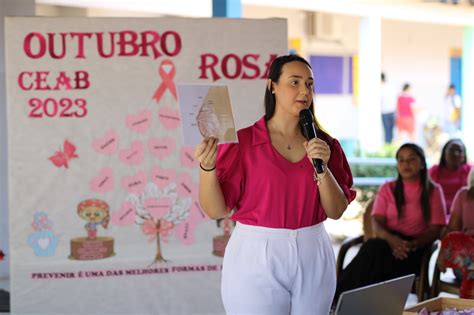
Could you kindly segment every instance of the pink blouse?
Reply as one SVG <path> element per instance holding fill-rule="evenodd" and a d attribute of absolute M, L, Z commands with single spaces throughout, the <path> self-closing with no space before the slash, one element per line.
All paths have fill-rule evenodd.
<path fill-rule="evenodd" d="M 462 227 L 465 232 L 469 234 L 474 235 L 474 199 L 470 199 L 468 196 L 468 192 L 469 188 L 467 187 L 462 187 L 457 193 L 454 199 L 453 204 L 451 209 L 452 213 L 458 213 L 462 219 Z"/>
<path fill-rule="evenodd" d="M 435 165 L 430 168 L 429 171 L 430 176 L 433 181 L 441 185 L 444 195 L 446 203 L 446 209 L 448 214 L 449 214 L 454 197 L 459 189 L 467 185 L 467 178 L 471 168 L 470 164 L 464 164 L 457 171 L 452 171 L 446 168 Z"/>
<path fill-rule="evenodd" d="M 324 221 L 327 217 L 320 203 L 318 187 L 313 177 L 314 171 L 313 166 L 306 156 L 297 162 L 293 163 L 285 159 L 272 145 L 264 116 L 253 125 L 238 131 L 239 143 L 222 144 L 218 146 L 217 169 L 217 174 L 225 199 L 227 207 L 236 210 L 231 219 L 244 224 L 275 228 L 295 229 L 310 226 Z M 331 155 L 328 166 L 334 176 L 341 187 L 349 202 L 355 198 L 356 192 L 351 189 L 352 183 L 352 175 L 345 156 L 339 143 L 336 139 L 330 139 Z"/>
<path fill-rule="evenodd" d="M 382 185 L 377 194 L 371 216 L 378 215 L 385 217 L 387 229 L 396 232 L 403 234 L 401 235 L 416 237 L 425 232 L 429 225 L 446 225 L 445 212 L 445 206 L 444 197 L 440 186 L 436 184 L 430 194 L 429 198 L 431 214 L 429 224 L 425 223 L 420 202 L 422 189 L 419 181 L 413 182 L 404 181 L 404 194 L 405 200 L 404 211 L 399 219 L 398 215 L 394 193 L 396 181 L 389 181 Z"/>
<path fill-rule="evenodd" d="M 413 109 L 412 108 L 412 104 L 416 101 L 413 97 L 408 94 L 403 94 L 399 95 L 397 102 L 397 113 L 398 117 L 403 118 L 410 117 L 410 118 L 414 117 Z"/>

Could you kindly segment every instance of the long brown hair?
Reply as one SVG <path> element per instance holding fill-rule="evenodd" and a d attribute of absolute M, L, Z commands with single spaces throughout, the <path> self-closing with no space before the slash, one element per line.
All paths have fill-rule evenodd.
<path fill-rule="evenodd" d="M 397 161 L 399 153 L 402 149 L 407 148 L 411 150 L 420 158 L 422 166 L 419 173 L 420 180 L 422 188 L 420 203 L 423 213 L 423 217 L 426 223 L 428 223 L 430 219 L 431 212 L 430 210 L 429 195 L 434 186 L 428 175 L 427 165 L 424 152 L 422 148 L 417 145 L 413 143 L 405 143 L 397 150 L 396 155 Z M 403 208 L 405 203 L 403 180 L 399 172 L 398 175 L 393 193 L 395 198 L 398 216 L 400 218 L 403 212 Z"/>
<path fill-rule="evenodd" d="M 288 63 L 297 61 L 303 63 L 308 67 L 312 69 L 308 61 L 301 57 L 297 55 L 284 55 L 278 57 L 274 59 L 270 67 L 268 77 L 271 81 L 277 83 L 282 73 L 282 69 L 285 64 Z M 276 103 L 275 95 L 272 93 L 271 88 L 267 87 L 265 91 L 264 103 L 265 107 L 265 120 L 267 121 L 271 119 L 275 113 Z M 330 140 L 331 138 L 328 133 L 324 130 L 317 120 L 314 110 L 313 101 L 312 99 L 311 102 L 310 109 L 313 115 L 315 128 L 318 134 L 318 136 L 326 140 Z"/>
<path fill-rule="evenodd" d="M 447 150 L 450 144 L 457 142 L 462 146 L 464 154 L 464 157 L 463 164 L 466 164 L 467 162 L 467 156 L 465 144 L 463 143 L 461 139 L 457 138 L 453 138 L 446 142 L 442 149 L 441 155 L 440 157 L 439 166 L 445 168 L 447 167 L 447 162 L 445 157 L 446 155 Z"/>

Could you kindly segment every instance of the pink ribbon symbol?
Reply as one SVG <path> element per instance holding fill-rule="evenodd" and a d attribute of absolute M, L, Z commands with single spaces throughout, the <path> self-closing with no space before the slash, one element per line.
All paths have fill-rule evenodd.
<path fill-rule="evenodd" d="M 159 67 L 159 74 L 162 79 L 162 83 L 155 92 L 153 98 L 157 102 L 159 102 L 166 89 L 169 89 L 173 95 L 176 100 L 177 98 L 176 86 L 175 86 L 173 79 L 176 73 L 176 70 L 172 61 L 168 59 L 162 61 Z"/>

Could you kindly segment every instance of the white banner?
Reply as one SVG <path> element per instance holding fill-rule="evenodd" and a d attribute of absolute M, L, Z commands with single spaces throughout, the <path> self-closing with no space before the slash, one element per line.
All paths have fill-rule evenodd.
<path fill-rule="evenodd" d="M 268 67 L 275 57 L 287 51 L 286 20 L 204 19 L 163 18 L 158 19 L 74 18 L 6 18 L 6 37 L 10 232 L 12 313 L 21 314 L 223 314 L 219 288 L 223 246 L 233 226 L 228 222 L 214 222 L 205 217 L 198 204 L 197 164 L 193 156 L 194 148 L 183 146 L 176 92 L 176 84 L 198 83 L 228 85 L 238 129 L 251 124 L 263 114 L 263 98 Z"/>

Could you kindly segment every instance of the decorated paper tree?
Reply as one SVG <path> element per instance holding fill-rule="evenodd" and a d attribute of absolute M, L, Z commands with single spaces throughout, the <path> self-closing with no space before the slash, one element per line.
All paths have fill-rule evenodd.
<path fill-rule="evenodd" d="M 176 189 L 176 183 L 171 183 L 162 189 L 153 183 L 148 183 L 145 187 L 144 191 L 140 195 L 130 194 L 127 199 L 128 205 L 133 207 L 135 215 L 135 224 L 140 225 L 143 233 L 148 236 L 150 241 L 156 241 L 156 254 L 153 263 L 166 261 L 163 256 L 161 246 L 161 240 L 168 243 L 168 238 L 174 228 L 188 218 L 192 201 L 191 197 L 185 198 L 179 198 Z"/>

